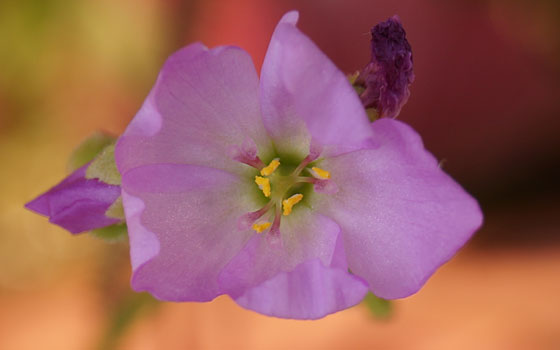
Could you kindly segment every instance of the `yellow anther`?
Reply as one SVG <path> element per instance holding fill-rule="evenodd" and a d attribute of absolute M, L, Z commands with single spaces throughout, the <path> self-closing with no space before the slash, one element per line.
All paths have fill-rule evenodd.
<path fill-rule="evenodd" d="M 260 223 L 255 223 L 252 225 L 252 229 L 256 231 L 257 233 L 261 233 L 271 226 L 271 223 L 269 222 L 264 222 Z"/>
<path fill-rule="evenodd" d="M 294 195 L 282 201 L 283 207 L 283 215 L 285 216 L 289 215 L 292 211 L 293 206 L 302 200 L 303 196 L 302 194 L 294 194 Z"/>
<path fill-rule="evenodd" d="M 278 167 L 280 164 L 279 158 L 274 158 L 269 164 L 269 165 L 261 169 L 260 173 L 264 176 L 268 176 L 272 174 Z"/>
<path fill-rule="evenodd" d="M 265 196 L 265 197 L 269 197 L 271 193 L 271 187 L 269 179 L 259 176 L 255 176 L 255 182 L 262 191 Z"/>
<path fill-rule="evenodd" d="M 330 179 L 330 172 L 327 171 L 317 167 L 312 167 L 311 170 L 312 175 L 315 177 L 323 180 Z"/>

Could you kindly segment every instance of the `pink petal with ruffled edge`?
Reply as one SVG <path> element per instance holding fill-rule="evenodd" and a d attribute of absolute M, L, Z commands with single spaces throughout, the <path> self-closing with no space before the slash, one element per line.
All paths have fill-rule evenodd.
<path fill-rule="evenodd" d="M 324 266 L 319 260 L 310 260 L 299 265 L 293 271 L 280 273 L 258 286 L 249 290 L 243 295 L 236 299 L 237 304 L 267 315 L 286 318 L 305 319 L 317 319 L 334 312 L 354 306 L 363 299 L 368 290 L 366 284 L 359 278 L 350 274 L 343 270 Z"/>
<path fill-rule="evenodd" d="M 333 155 L 364 148 L 371 136 L 371 131 L 366 113 L 356 93 L 349 83 L 346 77 L 311 40 L 297 29 L 298 12 L 292 11 L 283 16 L 272 36 L 261 71 L 261 100 L 264 124 L 274 141 L 279 152 L 297 153 L 303 156 L 307 155 L 311 139 L 325 148 L 323 155 Z"/>
<path fill-rule="evenodd" d="M 258 97 L 258 77 L 250 56 L 242 49 L 229 46 L 216 48 L 209 50 L 198 43 L 188 46 L 172 55 L 166 62 L 153 88 L 142 107 L 119 140 L 116 149 L 115 157 L 120 172 L 124 174 L 130 169 L 142 165 L 156 163 L 177 163 L 207 166 L 239 173 L 246 170 L 247 166 L 231 159 L 230 148 L 241 145 L 249 139 L 253 140 L 259 151 L 265 154 L 271 150 L 270 141 L 262 122 Z"/>
<path fill-rule="evenodd" d="M 270 240 L 266 233 L 254 236 L 237 256 L 225 267 L 220 276 L 220 283 L 225 291 L 234 298 L 244 293 L 246 289 L 253 287 L 271 278 L 280 272 L 293 270 L 297 266 L 306 260 L 318 259 L 326 266 L 330 266 L 340 229 L 337 224 L 325 216 L 313 214 L 308 208 L 302 207 L 282 219 L 280 230 L 282 239 L 281 246 L 271 244 Z"/>
<path fill-rule="evenodd" d="M 339 190 L 335 195 L 325 195 L 317 201 L 318 210 L 332 218 L 340 225 L 344 236 L 344 244 L 349 266 L 353 273 L 367 280 L 370 288 L 377 296 L 388 299 L 405 297 L 418 291 L 437 268 L 451 258 L 481 225 L 482 215 L 477 202 L 450 177 L 441 170 L 435 158 L 425 150 L 418 134 L 406 124 L 391 119 L 381 119 L 371 124 L 378 146 L 373 149 L 354 152 L 325 160 L 321 165 L 331 171 L 332 179 L 337 183 Z"/>
<path fill-rule="evenodd" d="M 281 228 L 282 236 L 282 247 L 270 245 L 265 235 L 255 235 L 242 250 L 223 270 L 219 278 L 220 286 L 243 307 L 268 315 L 301 319 L 318 318 L 354 305 L 360 301 L 367 291 L 367 285 L 361 280 L 349 274 L 346 267 L 339 226 L 327 217 L 312 213 L 308 208 L 299 208 L 283 220 Z"/>

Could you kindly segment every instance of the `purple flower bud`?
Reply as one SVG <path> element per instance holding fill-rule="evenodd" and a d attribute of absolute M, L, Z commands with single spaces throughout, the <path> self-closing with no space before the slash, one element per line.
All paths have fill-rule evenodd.
<path fill-rule="evenodd" d="M 361 94 L 360 97 L 365 108 L 375 108 L 380 117 L 396 117 L 407 100 L 410 94 L 408 86 L 414 81 L 412 52 L 411 47 L 406 38 L 406 34 L 398 16 L 396 15 L 384 22 L 377 24 L 371 31 L 372 38 L 371 43 L 372 54 L 371 61 L 360 73 L 355 84 L 365 89 Z"/>
<path fill-rule="evenodd" d="M 25 207 L 35 212 L 49 217 L 49 221 L 66 229 L 74 234 L 107 226 L 120 222 L 121 220 L 108 217 L 104 214 L 110 206 L 117 200 L 121 193 L 120 186 L 106 184 L 96 179 L 86 179 L 85 174 L 89 163 L 75 171 L 61 182 L 43 194 L 26 204 Z"/>

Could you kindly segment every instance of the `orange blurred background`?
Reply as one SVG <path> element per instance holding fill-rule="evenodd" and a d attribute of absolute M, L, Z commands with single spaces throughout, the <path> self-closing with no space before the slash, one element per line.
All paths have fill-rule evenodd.
<path fill-rule="evenodd" d="M 560 349 L 560 43 L 560 3 L 555 0 L 398 0 L 302 0 L 164 0 L 4 0 L 0 2 L 0 248 L 0 349 L 479 349 Z M 168 54 L 195 40 L 209 45 L 236 44 L 248 50 L 259 68 L 273 28 L 284 11 L 300 9 L 300 26 L 342 70 L 350 73 L 363 67 L 369 60 L 369 27 L 397 13 L 401 17 L 413 49 L 416 79 L 411 88 L 412 94 L 400 117 L 423 135 L 426 146 L 444 162 L 444 168 L 479 199 L 485 213 L 485 226 L 456 258 L 439 270 L 418 294 L 395 302 L 392 317 L 381 320 L 372 316 L 364 304 L 314 322 L 273 319 L 240 308 L 225 296 L 210 303 L 157 303 L 144 294 L 131 294 L 128 285 L 130 270 L 126 243 L 108 244 L 86 234 L 73 236 L 23 208 L 23 204 L 63 179 L 70 150 L 98 129 L 119 135 L 141 105 Z"/>

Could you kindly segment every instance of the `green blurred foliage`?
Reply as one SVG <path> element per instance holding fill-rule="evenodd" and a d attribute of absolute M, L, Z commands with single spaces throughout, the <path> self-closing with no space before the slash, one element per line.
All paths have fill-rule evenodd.
<path fill-rule="evenodd" d="M 83 114 L 79 107 L 88 108 L 77 99 L 98 99 L 101 107 L 108 102 L 106 97 L 96 92 L 97 88 L 108 83 L 122 92 L 122 98 L 128 95 L 136 96 L 140 100 L 146 93 L 143 89 L 152 81 L 167 50 L 168 42 L 163 34 L 161 6 L 153 1 L 115 1 L 30 0 L 20 1 L 9 0 L 0 2 L 0 64 L 4 72 L 0 76 L 0 133 L 20 127 L 37 128 L 51 125 L 49 115 L 54 109 L 60 112 L 60 101 L 67 98 L 66 107 L 75 107 L 76 117 Z"/>
<path fill-rule="evenodd" d="M 95 260 L 95 256 L 103 254 L 103 243 L 89 235 L 71 236 L 43 218 L 24 209 L 23 204 L 55 184 L 65 176 L 68 159 L 72 149 L 95 130 L 103 129 L 118 135 L 137 110 L 148 92 L 166 55 L 173 50 L 167 37 L 168 28 L 165 24 L 166 7 L 160 2 L 153 0 L 2 0 L 0 4 L 0 114 L 0 163 L 9 165 L 0 170 L 0 233 L 0 288 L 16 289 L 27 288 L 56 279 L 73 266 L 83 266 Z M 68 165 L 73 169 L 88 162 L 109 140 L 100 136 L 95 142 L 85 145 Z"/>

